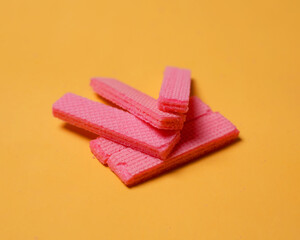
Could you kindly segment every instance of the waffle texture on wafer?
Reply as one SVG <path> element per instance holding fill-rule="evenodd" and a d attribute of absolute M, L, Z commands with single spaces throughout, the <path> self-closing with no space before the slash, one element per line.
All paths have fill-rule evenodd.
<path fill-rule="evenodd" d="M 180 131 L 175 131 L 161 130 L 156 128 L 137 118 L 133 115 L 122 110 L 102 104 L 71 93 L 67 93 L 53 104 L 53 115 L 71 124 L 89 131 L 120 144 L 137 150 L 161 159 L 165 159 L 180 139 Z"/>
<path fill-rule="evenodd" d="M 128 186 L 132 186 L 149 179 L 178 166 L 219 148 L 235 140 L 238 136 L 239 132 L 233 124 L 219 113 L 213 112 L 203 103 L 197 98 L 191 98 L 191 106 L 190 113 L 181 134 L 181 139 L 167 159 L 163 161 L 157 158 L 148 155 L 130 148 L 123 147 L 111 141 L 108 141 L 102 138 L 95 139 L 90 142 L 90 147 L 96 158 L 104 164 L 107 164 L 112 171 L 120 178 L 122 182 Z"/>
<path fill-rule="evenodd" d="M 182 129 L 185 119 L 185 115 L 168 113 L 160 110 L 158 106 L 157 100 L 135 89 L 130 86 L 115 79 L 95 77 L 96 78 L 92 78 L 90 84 L 93 90 L 102 97 L 112 102 L 118 106 L 126 110 L 134 115 L 139 118 L 147 122 L 153 126 L 160 129 L 173 130 L 178 130 Z"/>
<path fill-rule="evenodd" d="M 159 109 L 166 112 L 181 113 L 186 113 L 188 110 L 190 92 L 191 84 L 191 74 L 190 70 L 186 69 L 182 69 L 174 67 L 166 67 L 162 84 L 161 89 L 159 94 L 158 105 Z"/>

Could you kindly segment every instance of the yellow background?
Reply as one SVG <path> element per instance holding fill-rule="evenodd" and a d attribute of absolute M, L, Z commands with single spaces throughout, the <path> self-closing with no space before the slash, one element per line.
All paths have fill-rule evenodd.
<path fill-rule="evenodd" d="M 300 153 L 299 149 L 300 35 L 300 1 L 264 0 L 247 1 L 235 0 L 219 1 L 185 0 L 181 1 L 143 0 L 130 1 L 12 0 L 1 2 L 0 19 L 1 142 L 0 163 L 1 168 L 0 181 L 0 239 L 26 240 L 57 239 L 228 239 L 244 240 L 249 239 L 300 239 Z M 51 105 L 66 92 L 72 92 L 99 101 L 89 86 L 89 78 L 93 76 L 114 77 L 154 97 L 158 97 L 164 69 L 167 64 L 192 69 L 193 91 L 212 107 L 230 119 L 241 131 L 241 140 L 227 148 L 210 155 L 160 177 L 130 189 L 124 186 L 112 172 L 94 160 L 89 149 L 90 134 L 80 135 L 61 121 L 52 117 Z"/>

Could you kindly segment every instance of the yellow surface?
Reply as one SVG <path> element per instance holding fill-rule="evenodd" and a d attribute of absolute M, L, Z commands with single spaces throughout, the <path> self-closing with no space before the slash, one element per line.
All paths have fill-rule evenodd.
<path fill-rule="evenodd" d="M 119 1 L 14 0 L 2 1 L 0 13 L 1 144 L 0 161 L 1 166 L 0 183 L 1 194 L 0 217 L 0 239 L 26 240 L 49 239 L 221 239 L 249 240 L 258 239 L 300 239 L 300 153 L 299 149 L 300 61 L 300 6 L 299 1 L 264 0 L 246 1 L 235 0 L 223 1 L 153 1 Z M 66 92 L 72 92 L 99 101 L 89 86 L 89 77 L 94 76 L 115 77 L 154 97 L 158 96 L 165 65 L 172 65 L 192 69 L 193 91 L 212 107 L 230 119 L 241 130 L 241 140 L 227 148 L 146 183 L 130 189 L 126 188 L 111 171 L 100 164 L 92 156 L 89 149 L 90 136 L 73 131 L 61 121 L 52 117 L 51 104 Z"/>

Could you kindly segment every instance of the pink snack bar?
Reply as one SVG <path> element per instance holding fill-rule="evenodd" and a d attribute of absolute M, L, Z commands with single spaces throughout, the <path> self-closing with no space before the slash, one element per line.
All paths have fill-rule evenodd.
<path fill-rule="evenodd" d="M 91 141 L 90 142 L 90 147 L 92 152 L 96 157 L 102 164 L 107 165 L 107 161 L 111 155 L 111 153 L 119 152 L 120 151 L 126 148 L 125 146 L 118 144 L 113 144 L 110 140 L 100 137 L 96 139 Z M 210 107 L 204 103 L 197 97 L 194 96 L 190 98 L 190 108 L 189 113 L 188 113 L 186 122 L 188 122 L 192 120 L 194 120 L 206 114 L 211 111 Z"/>
<path fill-rule="evenodd" d="M 191 82 L 191 74 L 190 70 L 173 67 L 166 67 L 164 74 L 164 77 L 160 92 L 158 101 L 158 105 L 159 109 L 166 112 L 181 113 L 185 113 L 188 111 L 189 101 Z"/>
<path fill-rule="evenodd" d="M 173 130 L 178 130 L 182 129 L 185 119 L 185 115 L 181 115 L 169 113 L 159 110 L 157 100 L 119 81 L 115 79 L 96 77 L 98 78 L 92 78 L 90 84 L 93 90 L 98 94 L 104 98 L 110 101 L 124 109 L 128 111 L 137 117 L 147 122 L 153 126 L 160 129 Z"/>
<path fill-rule="evenodd" d="M 180 139 L 180 131 L 174 131 L 160 130 L 155 128 L 125 111 L 96 102 L 71 93 L 67 93 L 53 104 L 53 115 L 69 123 L 99 135 L 120 144 L 140 151 L 150 155 L 164 160 Z"/>
<path fill-rule="evenodd" d="M 162 173 L 192 160 L 196 158 L 219 148 L 230 143 L 238 137 L 239 132 L 233 124 L 219 113 L 211 112 L 211 109 L 206 109 L 205 112 L 198 111 L 194 109 L 193 113 L 193 117 L 187 120 L 181 134 L 181 139 L 169 156 L 167 160 L 163 161 L 159 159 L 129 148 L 124 147 L 120 145 L 102 138 L 95 139 L 90 142 L 90 147 L 92 152 L 98 160 L 104 164 L 107 164 L 114 173 L 120 178 L 122 182 L 128 186 L 132 186 L 154 177 Z"/>

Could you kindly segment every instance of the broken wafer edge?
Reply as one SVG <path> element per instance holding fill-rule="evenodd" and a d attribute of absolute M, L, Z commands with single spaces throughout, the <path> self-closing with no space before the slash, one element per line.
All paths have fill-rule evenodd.
<path fill-rule="evenodd" d="M 129 148 L 125 147 L 103 138 L 98 138 L 90 142 L 90 147 L 92 152 L 98 160 L 109 167 L 120 179 L 124 184 L 130 187 L 152 178 L 167 171 L 220 148 L 232 142 L 238 138 L 239 132 L 237 128 L 228 120 L 219 113 L 211 111 L 207 105 L 201 105 L 208 107 L 203 111 L 199 110 L 199 99 L 194 100 L 190 110 L 192 115 L 187 120 L 181 134 L 181 139 L 167 159 L 163 161 L 159 159 Z"/>

